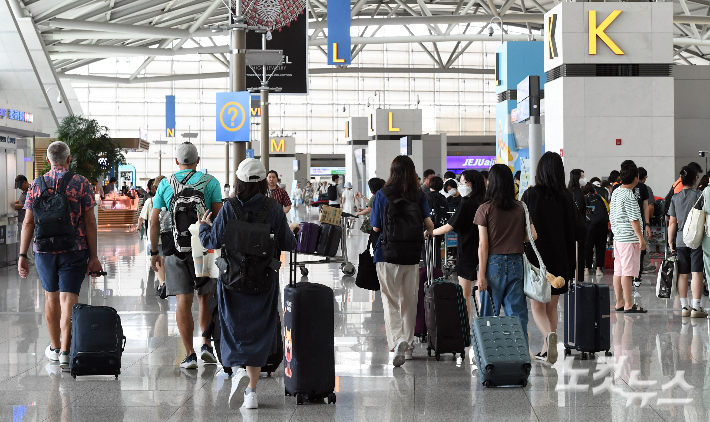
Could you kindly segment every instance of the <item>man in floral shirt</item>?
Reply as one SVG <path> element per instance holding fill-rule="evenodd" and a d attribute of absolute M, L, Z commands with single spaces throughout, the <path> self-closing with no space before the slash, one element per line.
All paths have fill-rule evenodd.
<path fill-rule="evenodd" d="M 94 213 L 95 200 L 93 191 L 88 179 L 75 174 L 67 184 L 66 192 L 69 202 L 71 221 L 75 231 L 75 242 L 72 248 L 64 251 L 46 252 L 39 252 L 36 243 L 33 248 L 36 265 L 42 285 L 45 290 L 45 314 L 51 343 L 45 351 L 45 355 L 53 362 L 58 361 L 63 370 L 69 370 L 69 352 L 71 341 L 71 317 L 73 305 L 77 303 L 82 283 L 87 273 L 103 271 L 97 255 L 97 222 Z M 22 233 L 18 270 L 21 277 L 26 278 L 29 272 L 27 253 L 35 231 L 35 222 L 32 207 L 33 202 L 42 194 L 37 178 L 28 190 L 24 208 L 26 212 Z M 52 167 L 43 177 L 50 194 L 54 194 L 55 189 L 59 181 L 68 170 L 71 162 L 69 147 L 63 142 L 58 141 L 50 144 L 47 150 L 47 160 Z"/>

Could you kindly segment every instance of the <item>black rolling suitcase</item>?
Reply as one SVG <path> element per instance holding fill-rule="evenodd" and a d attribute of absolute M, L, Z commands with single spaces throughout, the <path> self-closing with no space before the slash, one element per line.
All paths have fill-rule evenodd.
<path fill-rule="evenodd" d="M 455 283 L 441 280 L 433 280 L 434 273 L 433 262 L 433 251 L 434 243 L 432 239 L 427 239 L 426 245 L 425 261 L 426 265 L 427 281 L 424 288 L 424 316 L 426 324 L 427 340 L 427 352 L 430 357 L 433 350 L 436 358 L 440 361 L 440 355 L 446 353 L 461 354 L 461 359 L 465 358 L 465 348 L 471 345 L 469 319 L 465 300 L 461 286 Z"/>
<path fill-rule="evenodd" d="M 284 331 L 285 335 L 284 348 L 284 382 L 286 395 L 295 396 L 297 404 L 303 404 L 304 400 L 313 401 L 327 399 L 329 404 L 335 403 L 334 314 L 334 294 L 331 288 L 317 283 L 301 282 L 295 283 L 297 267 L 294 263 L 296 262 L 296 252 L 292 250 L 291 255 L 289 275 L 289 284 L 284 291 Z"/>
<path fill-rule="evenodd" d="M 328 224 L 322 224 L 320 227 L 318 242 L 316 249 L 316 253 L 323 256 L 334 257 L 337 253 L 341 241 L 342 233 L 342 227 Z"/>
<path fill-rule="evenodd" d="M 72 309 L 72 336 L 70 349 L 70 373 L 73 377 L 85 375 L 113 375 L 117 378 L 121 371 L 121 358 L 125 346 L 126 338 L 123 334 L 121 319 L 117 312 L 114 308 L 106 306 L 93 306 L 82 304 L 75 304 Z M 95 273 L 94 275 L 105 275 L 105 273 Z"/>
<path fill-rule="evenodd" d="M 473 320 L 472 339 L 472 346 L 475 356 L 480 380 L 485 387 L 504 386 L 527 386 L 530 372 L 532 367 L 530 359 L 529 349 L 520 319 L 515 316 L 500 316 L 486 317 L 480 316 L 477 302 L 472 298 L 479 316 Z M 491 301 L 495 313 L 497 308 L 493 302 L 491 289 L 489 286 L 487 296 Z M 472 296 L 477 290 L 477 286 L 474 286 Z"/>
<path fill-rule="evenodd" d="M 605 351 L 605 356 L 611 356 L 610 347 L 610 297 L 609 286 L 590 283 L 571 283 L 565 299 L 564 338 L 565 356 L 571 355 L 572 348 L 582 352 L 581 359 L 586 361 L 589 353 L 593 359 L 596 352 Z"/>

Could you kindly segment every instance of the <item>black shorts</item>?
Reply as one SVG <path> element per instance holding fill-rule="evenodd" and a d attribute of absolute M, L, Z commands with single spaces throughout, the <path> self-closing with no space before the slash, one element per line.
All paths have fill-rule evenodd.
<path fill-rule="evenodd" d="M 478 279 L 477 270 L 477 266 L 465 265 L 467 264 L 461 265 L 456 265 L 456 271 L 458 276 L 470 281 L 474 281 Z"/>
<path fill-rule="evenodd" d="M 677 250 L 678 274 L 689 274 L 694 272 L 698 272 L 702 273 L 704 271 L 703 254 L 702 248 L 692 249 L 688 247 L 678 247 Z"/>

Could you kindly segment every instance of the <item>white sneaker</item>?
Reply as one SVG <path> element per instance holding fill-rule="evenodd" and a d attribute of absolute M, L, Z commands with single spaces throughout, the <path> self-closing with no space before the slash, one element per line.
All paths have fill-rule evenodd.
<path fill-rule="evenodd" d="M 596 276 L 599 277 L 603 277 L 604 274 L 603 271 L 597 270 L 596 272 Z"/>
<path fill-rule="evenodd" d="M 405 352 L 405 360 L 413 360 L 413 350 L 409 349 L 408 348 Z"/>
<path fill-rule="evenodd" d="M 59 355 L 60 349 L 52 349 L 50 343 L 45 350 L 45 356 L 52 362 L 58 362 L 59 360 Z"/>
<path fill-rule="evenodd" d="M 243 406 L 242 404 L 242 408 L 251 409 L 257 409 L 258 407 L 257 393 L 255 391 L 248 394 L 247 395 L 245 391 Z"/>
<path fill-rule="evenodd" d="M 406 351 L 408 348 L 408 344 L 404 340 L 400 340 L 396 345 L 394 349 L 395 355 L 393 359 L 393 364 L 395 367 L 399 367 L 403 365 L 406 359 L 405 356 Z"/>
<path fill-rule="evenodd" d="M 70 357 L 69 352 L 60 352 L 58 360 L 59 360 L 59 364 L 63 372 L 64 371 L 69 371 L 70 365 Z"/>
<path fill-rule="evenodd" d="M 232 386 L 228 404 L 229 404 L 230 409 L 235 410 L 239 409 L 244 402 L 245 398 L 245 391 L 248 386 L 250 379 L 245 369 L 243 368 L 239 368 L 234 375 L 232 379 Z"/>

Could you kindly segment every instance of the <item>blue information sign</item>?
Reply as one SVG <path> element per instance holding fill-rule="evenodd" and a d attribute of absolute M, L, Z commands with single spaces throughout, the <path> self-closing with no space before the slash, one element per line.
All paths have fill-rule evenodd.
<path fill-rule="evenodd" d="M 248 142 L 250 137 L 250 95 L 247 90 L 242 92 L 225 92 L 216 94 L 216 141 L 221 142 Z"/>
<path fill-rule="evenodd" d="M 176 119 L 175 116 L 175 95 L 166 95 L 166 110 L 165 114 L 166 118 L 166 137 L 170 137 L 174 138 L 175 136 Z"/>
<path fill-rule="evenodd" d="M 254 158 L 254 149 L 246 149 L 246 158 Z"/>
<path fill-rule="evenodd" d="M 328 50 L 328 65 L 347 65 L 351 64 L 351 37 L 350 33 L 351 23 L 351 2 L 342 0 L 338 1 L 333 0 L 327 3 L 327 24 L 328 32 L 327 36 Z"/>

